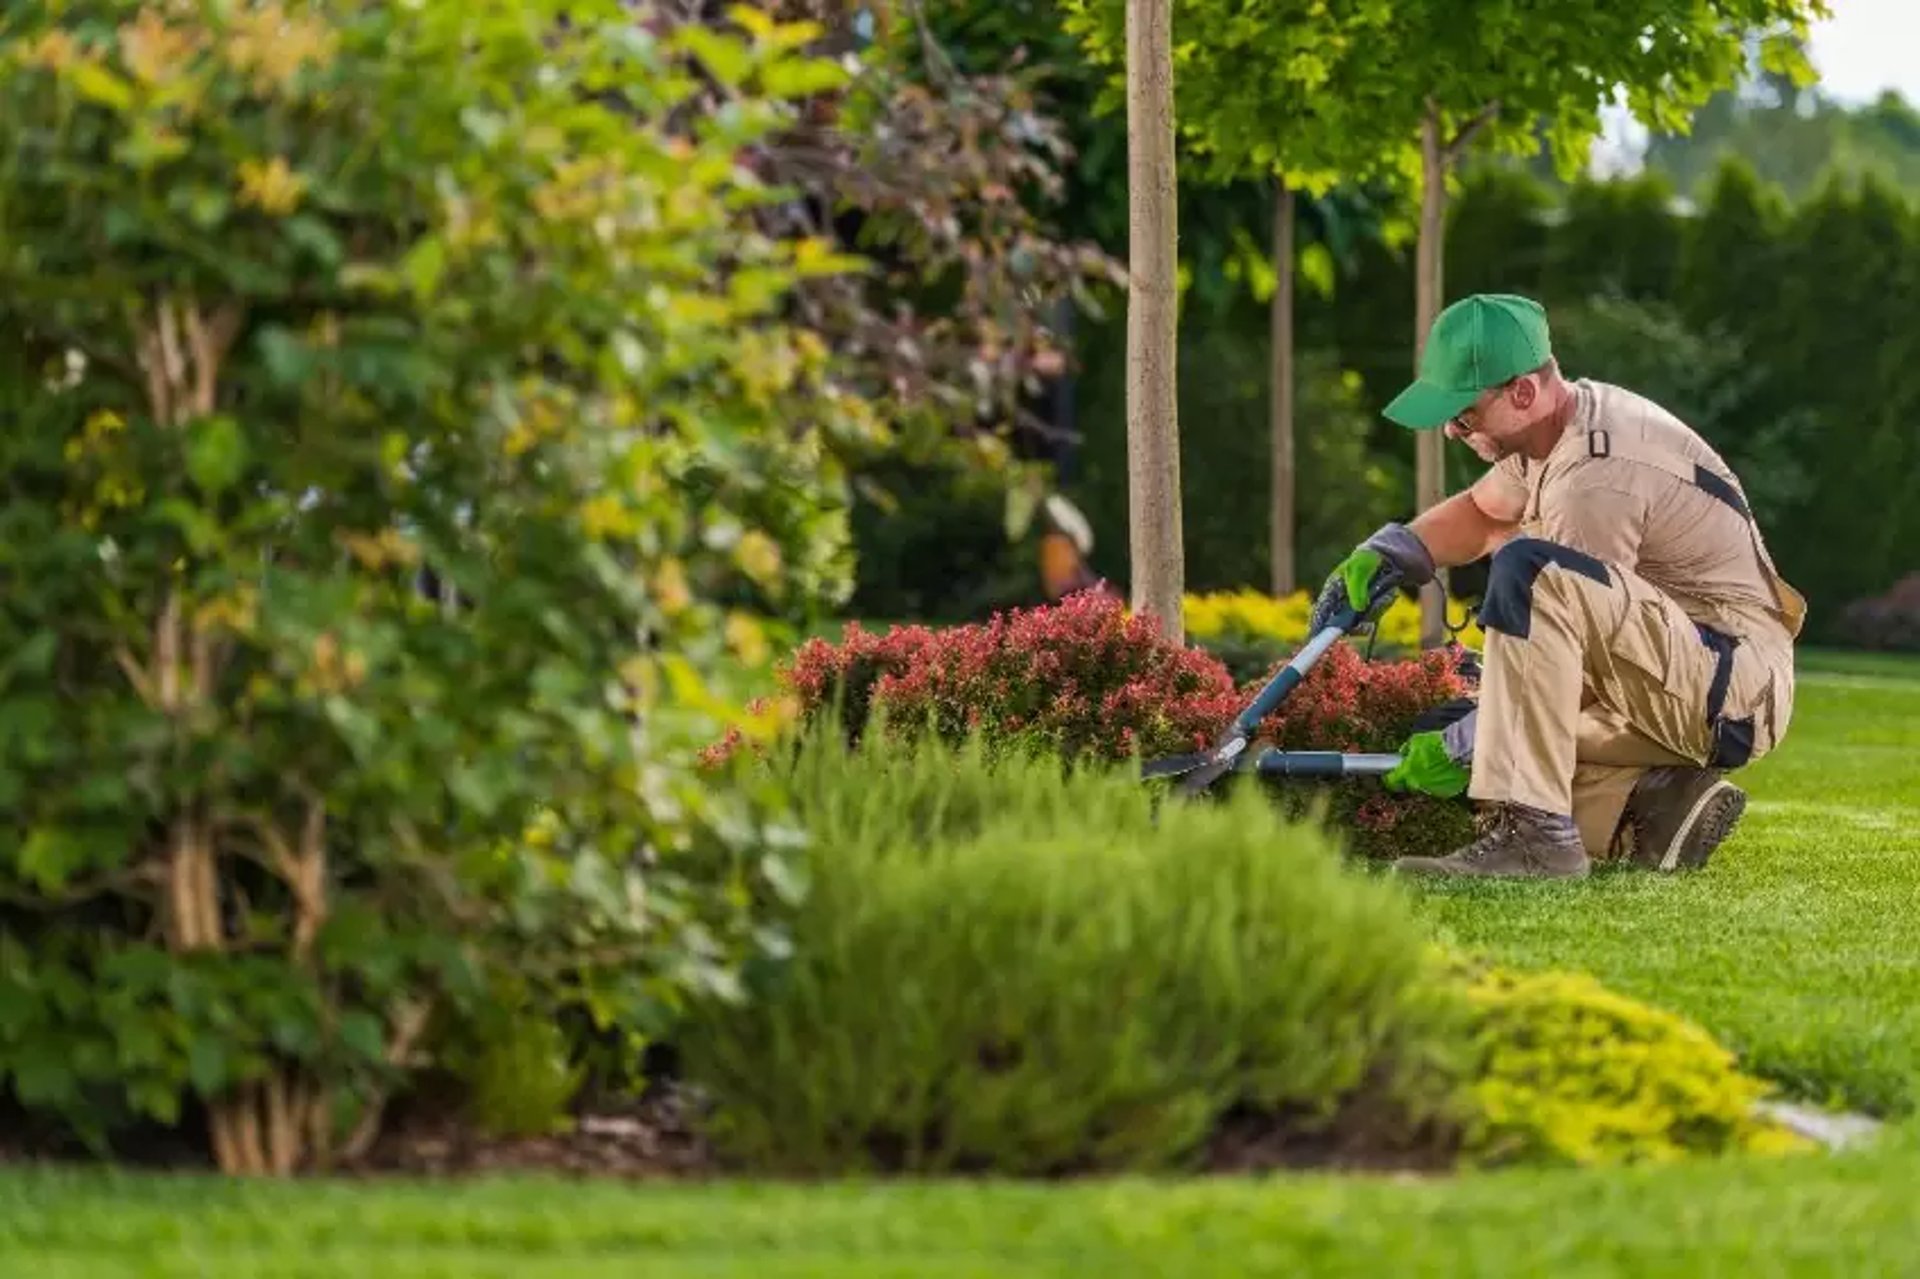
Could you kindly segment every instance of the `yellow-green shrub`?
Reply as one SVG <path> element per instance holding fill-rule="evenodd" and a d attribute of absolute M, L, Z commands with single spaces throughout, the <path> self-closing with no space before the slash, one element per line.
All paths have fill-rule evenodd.
<path fill-rule="evenodd" d="M 1302 590 L 1281 598 L 1253 589 L 1187 595 L 1182 602 L 1186 633 L 1194 642 L 1237 644 L 1269 643 L 1295 645 L 1305 642 L 1314 595 Z M 1398 595 L 1376 624 L 1378 645 L 1392 649 L 1418 649 L 1421 613 L 1417 601 Z M 1476 621 L 1470 620 L 1457 639 L 1468 647 L 1481 648 L 1485 639 Z M 1454 599 L 1448 605 L 1448 618 L 1454 622 L 1471 617 L 1471 605 Z"/>
<path fill-rule="evenodd" d="M 1182 606 L 1188 639 L 1221 661 L 1237 681 L 1262 680 L 1306 641 L 1314 596 L 1302 590 L 1281 598 L 1252 589 L 1186 595 Z M 1376 623 L 1374 632 L 1357 641 L 1375 656 L 1390 658 L 1412 655 L 1420 651 L 1420 612 L 1418 602 L 1398 596 Z M 1480 649 L 1485 639 L 1468 604 L 1453 599 L 1448 606 L 1448 621 L 1465 626 L 1454 639 L 1468 647 Z"/>
<path fill-rule="evenodd" d="M 1468 1155 L 1482 1162 L 1564 1163 L 1584 1166 L 1668 1161 L 1688 1156 L 1734 1152 L 1783 1153 L 1803 1148 L 1803 1140 L 1755 1111 L 1770 1087 L 1739 1070 L 1734 1056 L 1699 1027 L 1678 1016 L 1614 992 L 1583 973 L 1518 974 L 1492 968 L 1471 974 L 1468 997 L 1476 1013 L 1479 1061 L 1471 1091 L 1480 1115 L 1468 1138 Z"/>

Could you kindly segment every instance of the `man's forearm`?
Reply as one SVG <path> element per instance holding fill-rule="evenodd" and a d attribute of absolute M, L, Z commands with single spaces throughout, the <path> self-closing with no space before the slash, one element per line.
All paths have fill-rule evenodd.
<path fill-rule="evenodd" d="M 1514 533 L 1516 525 L 1493 519 L 1479 506 L 1470 491 L 1462 491 L 1422 513 L 1409 525 L 1426 547 L 1437 567 L 1444 568 L 1470 563 L 1495 550 Z"/>

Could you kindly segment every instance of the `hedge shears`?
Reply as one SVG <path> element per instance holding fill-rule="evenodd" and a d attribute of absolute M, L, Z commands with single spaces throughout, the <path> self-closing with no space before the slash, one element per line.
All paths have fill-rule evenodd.
<path fill-rule="evenodd" d="M 1142 764 L 1143 779 L 1180 778 L 1175 790 L 1182 795 L 1197 795 L 1229 772 L 1251 771 L 1266 775 L 1308 778 L 1337 778 L 1384 775 L 1400 765 L 1403 757 L 1396 753 L 1347 753 L 1331 751 L 1289 751 L 1270 747 L 1249 756 L 1247 748 L 1259 725 L 1301 682 L 1331 647 L 1380 608 L 1399 587 L 1400 575 L 1384 564 L 1372 580 L 1370 596 L 1364 609 L 1356 609 L 1348 602 L 1275 674 L 1207 751 L 1158 758 Z"/>

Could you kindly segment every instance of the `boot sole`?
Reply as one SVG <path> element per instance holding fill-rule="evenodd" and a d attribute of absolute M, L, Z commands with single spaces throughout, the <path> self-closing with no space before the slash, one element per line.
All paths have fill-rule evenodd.
<path fill-rule="evenodd" d="M 1714 852 L 1732 833 L 1744 813 L 1747 798 L 1743 790 L 1722 779 L 1702 794 L 1675 833 L 1657 864 L 1660 871 L 1693 870 L 1704 866 Z"/>

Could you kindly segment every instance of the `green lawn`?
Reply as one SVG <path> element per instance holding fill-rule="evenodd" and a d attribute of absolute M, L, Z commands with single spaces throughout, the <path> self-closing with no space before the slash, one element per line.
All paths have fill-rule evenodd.
<path fill-rule="evenodd" d="M 0 1273 L 67 1279 L 134 1276 L 530 1279 L 608 1275 L 951 1279 L 958 1276 L 1479 1275 L 1867 1276 L 1920 1273 L 1920 1117 L 1902 1122 L 1873 1147 L 1845 1155 L 1736 1160 L 1620 1173 L 1499 1173 L 1420 1182 L 1314 1176 L 1176 1183 L 636 1187 L 511 1180 L 456 1184 L 246 1185 L 85 1172 L 0 1174 Z M 1749 771 L 1752 816 L 1708 871 L 1686 878 L 1607 874 L 1583 885 L 1434 891 L 1426 908 L 1458 936 L 1528 963 L 1575 965 L 1697 1017 L 1773 1076 L 1896 1111 L 1912 1107 L 1920 1051 L 1920 661 L 1810 656 L 1797 726 L 1784 752 Z"/>
<path fill-rule="evenodd" d="M 1898 657 L 1812 654 L 1803 661 L 1795 720 L 1780 751 L 1738 775 L 1753 797 L 1745 821 L 1704 872 L 1678 878 L 1607 872 L 1575 886 L 1485 885 L 1422 890 L 1432 914 L 1456 938 L 1526 965 L 1583 967 L 1615 987 L 1692 1016 L 1741 1054 L 1750 1067 L 1803 1094 L 1897 1114 L 1913 1109 L 1920 1072 L 1920 661 Z"/>
<path fill-rule="evenodd" d="M 755 1279 L 1016 1279 L 1032 1276 L 1551 1276 L 1866 1276 L 1910 1273 L 1920 1255 L 1919 1139 L 1905 1132 L 1873 1152 L 1609 1174 L 1507 1174 L 1419 1184 L 1313 1178 L 1172 1184 L 727 1186 L 653 1189 L 515 1181 L 456 1186 L 312 1187 L 47 1177 L 0 1180 L 0 1273 L 51 1279 L 279 1279 L 297 1276 L 386 1279 L 557 1279 L 580 1276 L 736 1276 Z"/>

